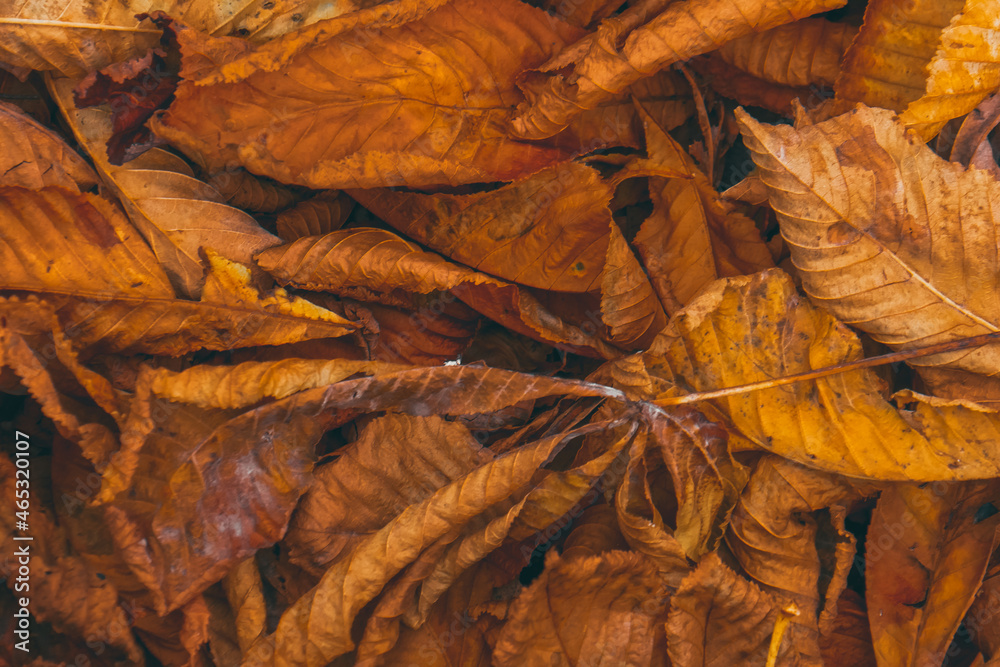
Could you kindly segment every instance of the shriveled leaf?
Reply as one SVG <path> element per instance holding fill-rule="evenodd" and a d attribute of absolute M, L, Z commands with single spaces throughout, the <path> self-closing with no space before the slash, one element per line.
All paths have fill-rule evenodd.
<path fill-rule="evenodd" d="M 358 665 L 382 664 L 386 666 L 412 664 L 418 664 L 422 667 L 487 667 L 492 664 L 491 641 L 500 622 L 493 614 L 482 608 L 507 601 L 495 599 L 508 578 L 504 571 L 493 564 L 486 561 L 469 571 L 450 587 L 443 598 L 436 603 L 426 622 L 417 628 L 402 628 L 397 641 L 389 652 L 368 663 L 359 661 Z"/>
<path fill-rule="evenodd" d="M 764 664 L 778 611 L 776 604 L 768 595 L 724 565 L 716 553 L 706 556 L 683 582 L 671 599 L 669 616 L 666 624 L 668 652 L 672 667 L 702 667 L 744 664 Z M 791 664 L 780 660 L 788 654 L 787 642 L 777 664 Z"/>
<path fill-rule="evenodd" d="M 441 488 L 423 502 L 408 507 L 381 530 L 363 541 L 346 558 L 335 563 L 324 575 L 319 584 L 284 613 L 273 636 L 257 641 L 244 661 L 250 665 L 282 664 L 323 665 L 354 648 L 350 631 L 356 615 L 398 571 L 414 560 L 425 547 L 464 524 L 495 503 L 502 501 L 528 481 L 538 468 L 560 449 L 569 435 L 560 435 L 545 439 L 500 457 L 479 467 L 464 477 Z"/>
<path fill-rule="evenodd" d="M 234 617 L 239 648 L 244 651 L 266 630 L 266 605 L 259 571 L 255 559 L 251 557 L 240 562 L 228 573 L 222 583 Z"/>
<path fill-rule="evenodd" d="M 517 74 L 544 61 L 581 32 L 525 4 L 509 0 L 488 7 L 469 0 L 446 3 L 399 3 L 399 8 L 376 7 L 300 30 L 252 50 L 223 44 L 176 22 L 172 24 L 181 46 L 183 80 L 167 113 L 149 122 L 153 131 L 186 151 L 195 161 L 214 169 L 233 161 L 260 175 L 316 188 L 453 185 L 478 181 L 513 180 L 570 157 L 575 151 L 518 142 L 506 137 L 510 108 L 523 99 L 513 82 Z M 370 39 L 359 45 L 350 29 L 363 24 Z M 273 95 L 282 98 L 275 108 Z"/>
<path fill-rule="evenodd" d="M 81 145 L 87 150 L 108 186 L 118 197 L 135 226 L 141 232 L 181 296 L 196 299 L 200 297 L 204 280 L 204 270 L 199 254 L 200 248 L 207 247 L 231 261 L 249 263 L 254 253 L 280 243 L 280 239 L 262 229 L 252 217 L 240 210 L 226 205 L 223 196 L 205 182 L 193 178 L 186 162 L 158 148 L 122 166 L 113 165 L 107 158 L 105 146 L 112 133 L 110 114 L 102 108 L 78 109 L 73 100 L 73 82 L 67 79 L 51 80 L 50 88 Z"/>
<path fill-rule="evenodd" d="M 352 324 L 337 314 L 279 290 L 263 294 L 249 284 L 251 278 L 247 269 L 208 252 L 211 269 L 199 302 L 176 299 L 167 278 L 149 248 L 120 213 L 98 197 L 51 188 L 34 191 L 13 187 L 0 189 L 0 216 L 6 236 L 0 244 L 0 262 L 6 269 L 0 281 L 0 290 L 37 294 L 45 303 L 40 307 L 29 300 L 7 299 L 0 308 L 9 313 L 22 311 L 22 316 L 36 321 L 41 332 L 50 329 L 45 312 L 55 312 L 64 333 L 80 347 L 93 347 L 109 351 L 137 351 L 164 354 L 182 354 L 197 348 L 224 349 L 240 346 L 294 342 L 306 339 L 340 336 L 354 329 Z"/>
<path fill-rule="evenodd" d="M 876 657 L 873 649 L 868 617 L 863 596 L 848 588 L 837 601 L 836 605 L 838 612 L 830 630 L 820 638 L 821 649 L 826 664 L 834 664 L 842 662 L 860 667 L 877 667 Z"/>
<path fill-rule="evenodd" d="M 265 178 L 256 176 L 243 169 L 229 169 L 212 174 L 205 181 L 220 194 L 229 205 L 255 213 L 272 213 L 293 207 L 301 197 L 294 189 Z"/>
<path fill-rule="evenodd" d="M 752 273 L 774 265 L 753 221 L 739 213 L 715 191 L 708 179 L 684 150 L 644 109 L 639 109 L 645 130 L 647 158 L 636 160 L 625 172 L 649 169 L 673 170 L 689 178 L 650 178 L 650 186 L 654 210 L 641 226 L 634 242 L 663 305 L 671 313 L 675 312 L 708 284 L 717 278 Z"/>
<path fill-rule="evenodd" d="M 162 368 L 151 371 L 151 389 L 156 395 L 169 400 L 186 403 L 204 408 L 232 409 L 249 407 L 267 398 L 281 399 L 303 390 L 336 383 L 355 375 L 394 372 L 409 368 L 403 365 L 369 361 L 344 359 L 316 360 L 291 358 L 273 362 L 247 362 L 233 366 L 198 365 L 179 373 Z"/>
<path fill-rule="evenodd" d="M 0 184 L 7 186 L 20 186 L 32 189 L 38 189 L 48 186 L 58 186 L 70 189 L 87 190 L 97 184 L 97 177 L 92 168 L 57 135 L 12 105 L 0 101 Z"/>
<path fill-rule="evenodd" d="M 907 665 L 938 665 L 948 650 L 954 634 L 974 599 L 997 541 L 997 530 L 1000 520 L 994 505 L 1000 493 L 1000 485 L 993 481 L 919 485 L 896 485 L 882 493 L 868 529 L 865 565 L 866 593 L 875 652 L 880 664 Z"/>
<path fill-rule="evenodd" d="M 587 508 L 574 521 L 573 527 L 562 546 L 561 555 L 564 560 L 580 557 L 596 556 L 607 551 L 628 551 L 628 544 L 620 530 L 614 508 L 606 503 L 600 502 Z"/>
<path fill-rule="evenodd" d="M 435 417 L 417 417 L 393 414 L 379 418 L 366 427 L 358 440 L 341 450 L 336 460 L 317 469 L 313 481 L 301 502 L 284 540 L 290 551 L 291 560 L 318 574 L 323 573 L 327 565 L 382 528 L 408 507 L 424 500 L 444 485 L 455 481 L 494 458 L 491 452 L 478 444 L 465 426 Z"/>
<path fill-rule="evenodd" d="M 574 65 L 569 75 L 558 73 L 524 84 L 530 104 L 522 104 L 512 126 L 516 136 L 535 139 L 550 137 L 564 128 L 573 117 L 622 91 L 645 75 L 649 75 L 674 63 L 715 49 L 721 44 L 754 32 L 761 32 L 821 12 L 836 8 L 844 4 L 839 0 L 783 0 L 779 2 L 716 0 L 684 0 L 669 5 L 646 23 L 625 34 L 609 34 L 607 41 L 599 41 L 582 53 L 579 61 L 559 65 Z M 547 72 L 551 66 L 547 64 L 540 69 Z"/>
<path fill-rule="evenodd" d="M 113 652 L 126 656 L 134 663 L 142 664 L 142 651 L 130 631 L 131 620 L 119 604 L 119 593 L 114 585 L 79 556 L 67 549 L 63 531 L 47 511 L 42 511 L 37 499 L 30 503 L 30 511 L 24 511 L 30 518 L 30 531 L 15 529 L 15 514 L 20 508 L 17 504 L 15 491 L 32 488 L 16 482 L 32 479 L 23 475 L 24 468 L 16 465 L 5 454 L 0 459 L 0 493 L 11 510 L 0 522 L 0 543 L 10 556 L 0 561 L 0 572 L 9 587 L 21 598 L 30 592 L 30 612 L 38 622 L 50 622 L 57 631 L 88 638 L 92 642 L 112 647 Z M 15 535 L 31 537 L 31 541 L 15 541 Z M 28 567 L 28 577 L 18 571 L 19 565 Z M 38 466 L 39 459 L 32 456 L 31 462 Z M 17 555 L 22 549 L 27 558 Z M 36 466 L 34 481 L 39 479 Z"/>
<path fill-rule="evenodd" d="M 278 214 L 275 220 L 276 234 L 288 243 L 306 236 L 321 236 L 341 228 L 354 207 L 354 201 L 345 194 L 338 192 L 334 194 L 320 194 Z"/>
<path fill-rule="evenodd" d="M 475 518 L 461 535 L 434 555 L 434 562 L 420 572 L 420 581 L 395 609 L 396 618 L 386 612 L 376 615 L 377 623 L 369 622 L 359 653 L 370 657 L 387 650 L 397 632 L 400 619 L 412 627 L 418 627 L 426 621 L 436 603 L 461 576 L 481 562 L 508 540 L 518 542 L 542 535 L 543 530 L 558 529 L 567 516 L 572 517 L 588 499 L 596 498 L 601 488 L 614 487 L 616 472 L 611 466 L 623 466 L 625 461 L 622 451 L 637 429 L 634 425 L 622 434 L 610 431 L 606 434 L 617 439 L 603 453 L 569 470 L 561 472 L 539 473 L 539 477 L 544 476 L 527 494 L 506 511 L 499 511 L 495 519 L 487 515 Z M 532 549 L 524 545 L 521 551 L 525 564 L 530 561 Z"/>
<path fill-rule="evenodd" d="M 607 255 L 612 222 L 608 205 L 613 194 L 611 187 L 601 180 L 597 171 L 583 164 L 571 162 L 488 192 L 469 195 L 431 195 L 383 190 L 349 191 L 359 202 L 402 233 L 456 261 L 478 270 L 519 284 L 550 290 L 584 292 L 598 290 Z"/>
<path fill-rule="evenodd" d="M 316 237 L 303 237 L 289 244 L 262 251 L 257 257 L 258 264 L 283 284 L 311 290 L 337 292 L 360 287 L 386 293 L 399 289 L 420 294 L 450 289 L 465 282 L 476 284 L 491 283 L 499 286 L 504 284 L 461 265 L 453 264 L 436 254 L 424 251 L 414 244 L 386 230 L 371 228 L 351 228 Z"/>
<path fill-rule="evenodd" d="M 656 475 L 660 462 L 654 459 L 646 461 L 646 439 L 635 440 L 630 451 L 630 459 L 621 485 L 615 495 L 616 514 L 621 532 L 633 550 L 645 555 L 655 566 L 659 575 L 663 581 L 676 588 L 690 570 L 684 549 L 673 533 L 672 527 L 665 524 L 653 493 L 662 477 Z"/>
<path fill-rule="evenodd" d="M 748 577 L 781 604 L 795 603 L 800 612 L 786 632 L 786 639 L 800 656 L 804 664 L 822 664 L 819 621 L 827 605 L 834 605 L 846 586 L 846 573 L 854 564 L 855 547 L 853 538 L 845 530 L 841 513 L 838 539 L 833 545 L 822 545 L 819 535 L 824 518 L 819 513 L 834 506 L 842 508 L 861 497 L 862 491 L 846 479 L 812 470 L 776 457 L 766 457 L 758 464 L 731 517 L 725 540 L 729 549 Z M 835 512 L 828 512 L 831 521 L 836 521 Z"/>
<path fill-rule="evenodd" d="M 878 0 L 868 4 L 865 14 L 865 24 L 844 57 L 843 73 L 836 83 L 837 98 L 845 103 L 860 102 L 901 112 L 901 122 L 914 129 L 926 140 L 936 135 L 948 120 L 965 115 L 1000 85 L 1000 59 L 997 54 L 1000 37 L 996 24 L 995 6 L 985 0 L 949 0 L 945 2 Z"/>
<path fill-rule="evenodd" d="M 517 598 L 500 633 L 494 653 L 494 664 L 500 667 L 517 666 L 577 665 L 592 661 L 609 664 L 668 665 L 663 630 L 667 607 L 667 590 L 652 563 L 639 553 L 609 552 L 601 555 L 567 560 L 560 559 L 551 550 L 542 575 Z"/>
<path fill-rule="evenodd" d="M 1000 330 L 1000 320 L 996 316 L 995 241 L 998 220 L 994 203 L 1000 196 L 1000 183 L 983 171 L 966 169 L 940 158 L 893 119 L 891 111 L 864 107 L 815 125 L 798 128 L 764 126 L 741 112 L 739 116 L 746 142 L 770 191 L 769 195 L 805 290 L 838 318 L 871 334 L 876 340 L 894 347 L 912 347 Z M 990 345 L 966 351 L 921 358 L 910 362 L 917 367 L 942 366 L 991 376 L 1000 374 L 1000 346 Z"/>
<path fill-rule="evenodd" d="M 818 18 L 807 18 L 760 33 L 750 35 L 728 42 L 719 49 L 718 53 L 725 61 L 754 76 L 772 83 L 795 86 L 832 85 L 840 73 L 840 61 L 857 33 L 857 28 L 847 23 L 836 23 Z"/>
<path fill-rule="evenodd" d="M 729 64 L 714 53 L 693 59 L 685 65 L 698 73 L 708 86 L 718 94 L 736 100 L 740 105 L 760 107 L 788 117 L 793 114 L 796 100 L 810 107 L 814 106 L 825 99 L 814 88 L 776 84 L 765 81 L 749 74 Z"/>
<path fill-rule="evenodd" d="M 67 389 L 82 385 L 96 402 L 121 422 L 124 410 L 122 398 L 104 378 L 84 367 L 76 357 L 70 343 L 56 326 L 51 337 L 26 335 L 18 332 L 16 320 L 0 328 L 0 368 L 9 368 L 18 379 L 20 384 L 38 403 L 43 414 L 50 419 L 60 434 L 80 447 L 87 459 L 97 465 L 103 465 L 117 447 L 113 423 L 99 410 L 66 394 Z"/>

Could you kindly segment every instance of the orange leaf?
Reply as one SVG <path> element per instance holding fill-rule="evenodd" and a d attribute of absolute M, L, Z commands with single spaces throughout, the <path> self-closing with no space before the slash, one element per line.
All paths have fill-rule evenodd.
<path fill-rule="evenodd" d="M 480 181 L 513 180 L 571 156 L 573 151 L 517 142 L 506 137 L 510 108 L 523 99 L 513 82 L 519 72 L 542 62 L 581 32 L 515 0 L 502 0 L 488 6 L 472 0 L 455 0 L 449 3 L 402 2 L 401 9 L 378 6 L 300 30 L 251 50 L 210 38 L 176 22 L 171 24 L 181 46 L 183 80 L 168 111 L 148 124 L 153 130 L 214 171 L 232 160 L 259 174 L 316 188 L 451 185 Z M 351 29 L 364 25 L 364 41 Z"/>

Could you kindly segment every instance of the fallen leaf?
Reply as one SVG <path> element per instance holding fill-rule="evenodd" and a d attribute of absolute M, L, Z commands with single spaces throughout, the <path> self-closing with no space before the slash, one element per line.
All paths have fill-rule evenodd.
<path fill-rule="evenodd" d="M 549 74 L 541 85 L 534 84 L 527 88 L 528 102 L 518 107 L 519 114 L 513 121 L 514 136 L 535 139 L 550 137 L 566 127 L 569 121 L 583 110 L 592 108 L 640 79 L 679 61 L 707 52 L 729 41 L 754 32 L 761 32 L 821 12 L 837 8 L 843 4 L 838 0 L 785 1 L 778 3 L 745 2 L 739 5 L 728 0 L 685 0 L 669 5 L 642 25 L 623 35 L 609 34 L 606 41 L 598 41 L 575 62 L 569 75 Z M 551 65 L 542 65 L 542 71 L 548 71 Z"/>
<path fill-rule="evenodd" d="M 970 605 L 981 582 L 991 555 L 997 544 L 997 529 L 1000 519 L 993 504 L 997 496 L 997 483 L 983 482 L 938 483 L 925 485 L 898 485 L 883 491 L 872 517 L 865 557 L 866 593 L 875 652 L 880 664 L 915 665 L 936 664 L 946 656 L 954 634 Z"/>
<path fill-rule="evenodd" d="M 543 574 L 517 598 L 501 631 L 494 653 L 494 664 L 503 667 L 518 665 L 574 665 L 593 660 L 610 664 L 667 665 L 663 628 L 667 607 L 667 591 L 651 562 L 638 553 L 610 552 L 597 556 L 562 560 L 550 551 Z"/>
<path fill-rule="evenodd" d="M 671 664 L 680 667 L 699 667 L 762 663 L 766 661 L 771 635 L 779 611 L 771 598 L 723 564 L 718 555 L 713 553 L 706 556 L 670 599 L 670 609 L 666 625 L 667 637 L 667 651 Z M 788 654 L 789 644 L 785 643 L 784 655 Z"/>
<path fill-rule="evenodd" d="M 805 291 L 845 323 L 855 325 L 890 347 L 913 347 L 955 338 L 1000 330 L 993 314 L 993 290 L 990 280 L 996 222 L 990 201 L 1000 195 L 1000 185 L 991 175 L 942 160 L 902 127 L 887 110 L 861 107 L 847 114 L 800 129 L 763 126 L 745 114 L 738 114 L 745 138 L 764 179 Z M 991 376 L 1000 372 L 996 346 L 986 345 L 974 349 L 913 360 L 916 367 L 941 366 Z M 978 380 L 989 386 L 996 381 L 990 377 Z M 957 235 L 955 225 L 966 231 Z"/>
<path fill-rule="evenodd" d="M 453 185 L 479 181 L 514 180 L 571 157 L 573 152 L 510 140 L 505 134 L 511 107 L 522 99 L 513 81 L 519 70 L 539 64 L 581 33 L 524 4 L 509 0 L 488 8 L 469 0 L 457 0 L 447 3 L 403 3 L 403 9 L 389 13 L 384 6 L 361 10 L 358 14 L 327 21 L 271 41 L 254 50 L 229 47 L 178 22 L 161 19 L 176 33 L 184 60 L 177 95 L 165 114 L 150 121 L 151 130 L 184 150 L 195 161 L 214 170 L 232 160 L 258 174 L 315 188 Z M 369 31 L 364 44 L 359 44 L 350 30 L 360 23 Z M 207 53 L 214 62 L 211 70 L 200 66 Z M 470 45 L 486 40 L 495 48 L 475 48 Z M 281 108 L 272 107 L 272 95 L 282 97 Z M 272 89 L 265 98 L 254 91 Z M 336 73 L 351 70 L 350 80 Z M 317 118 L 315 109 L 326 110 Z"/>
<path fill-rule="evenodd" d="M 995 54 L 998 37 L 993 6 L 981 0 L 950 0 L 944 3 L 918 2 L 903 4 L 890 0 L 877 0 L 869 3 L 865 13 L 865 24 L 844 56 L 843 73 L 836 83 L 837 98 L 847 103 L 860 102 L 901 112 L 900 120 L 905 126 L 915 129 L 926 141 L 936 135 L 948 120 L 966 115 L 1000 85 L 1000 63 Z"/>
<path fill-rule="evenodd" d="M 194 178 L 189 166 L 177 156 L 155 148 L 124 166 L 114 166 L 105 155 L 105 146 L 112 133 L 109 114 L 102 108 L 78 109 L 72 99 L 73 82 L 65 79 L 51 81 L 50 89 L 70 124 L 78 141 L 88 152 L 109 188 L 113 191 L 167 273 L 179 295 L 193 299 L 200 298 L 204 281 L 204 270 L 199 251 L 206 246 L 230 261 L 249 264 L 254 253 L 280 243 L 280 239 L 262 229 L 252 217 L 240 210 L 225 205 L 223 196 L 206 183 Z"/>
<path fill-rule="evenodd" d="M 749 35 L 731 41 L 719 47 L 718 54 L 723 60 L 756 77 L 772 83 L 792 86 L 833 85 L 840 73 L 840 64 L 845 52 L 857 34 L 857 28 L 847 23 L 836 23 L 820 18 L 806 18 L 759 33 Z"/>

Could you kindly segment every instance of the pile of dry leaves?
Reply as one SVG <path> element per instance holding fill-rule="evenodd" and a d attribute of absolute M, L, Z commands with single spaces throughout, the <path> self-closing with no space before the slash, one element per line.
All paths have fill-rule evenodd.
<path fill-rule="evenodd" d="M 421 0 L 363 1 L 14 0 L 0 5 L 0 561 L 3 650 L 12 663 L 37 665 L 582 666 L 1000 666 L 1000 342 L 1000 188 L 994 146 L 1000 139 L 1000 1 L 988 0 L 630 0 Z M 855 364 L 863 358 L 937 345 L 903 364 Z"/>

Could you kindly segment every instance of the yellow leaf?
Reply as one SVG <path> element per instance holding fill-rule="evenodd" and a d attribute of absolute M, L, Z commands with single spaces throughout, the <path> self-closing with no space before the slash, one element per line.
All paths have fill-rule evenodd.
<path fill-rule="evenodd" d="M 896 0 L 873 0 L 866 9 L 864 26 L 844 56 L 843 73 L 836 83 L 837 99 L 845 103 L 860 102 L 901 112 L 900 119 L 906 126 L 915 129 L 925 141 L 936 135 L 947 121 L 967 114 L 1000 85 L 1000 32 L 996 24 L 996 7 L 988 0 L 948 0 L 937 2 L 925 0 L 903 3 Z"/>
<path fill-rule="evenodd" d="M 1000 415 L 968 401 L 947 401 L 903 391 L 897 398 L 903 409 L 895 408 L 876 391 L 877 378 L 868 370 L 847 372 L 814 380 L 725 397 L 711 402 L 744 436 L 762 448 L 811 467 L 855 477 L 917 481 L 989 478 L 997 476 L 1000 464 Z M 859 358 L 862 352 L 856 337 L 843 325 L 798 295 L 790 278 L 776 269 L 747 277 L 719 280 L 676 316 L 641 359 L 657 392 L 715 389 L 779 377 Z"/>
<path fill-rule="evenodd" d="M 1000 330 L 996 307 L 996 239 L 998 220 L 993 202 L 1000 197 L 1000 184 L 989 174 L 940 159 L 913 134 L 907 133 L 888 110 L 861 108 L 812 126 L 796 128 L 761 125 L 744 113 L 739 114 L 745 139 L 759 168 L 805 291 L 842 321 L 866 331 L 877 340 L 896 348 L 907 348 Z M 940 366 L 991 376 L 1000 373 L 1000 345 L 987 345 L 976 349 L 920 358 L 911 362 L 915 367 Z"/>

